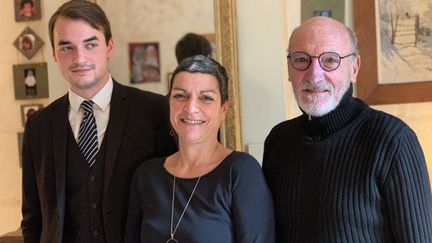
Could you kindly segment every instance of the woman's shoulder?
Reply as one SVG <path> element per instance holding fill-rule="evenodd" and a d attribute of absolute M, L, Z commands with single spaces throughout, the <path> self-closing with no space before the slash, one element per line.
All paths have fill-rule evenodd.
<path fill-rule="evenodd" d="M 226 159 L 228 163 L 230 166 L 231 170 L 236 171 L 241 171 L 246 172 L 257 171 L 257 170 L 261 171 L 261 167 L 259 163 L 254 157 L 247 153 L 238 151 L 233 151 Z"/>

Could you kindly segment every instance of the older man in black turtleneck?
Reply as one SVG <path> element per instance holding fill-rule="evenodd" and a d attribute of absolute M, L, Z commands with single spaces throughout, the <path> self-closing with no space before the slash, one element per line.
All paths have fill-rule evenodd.
<path fill-rule="evenodd" d="M 432 242 L 432 199 L 430 185 L 424 156 L 415 133 L 401 120 L 388 114 L 372 109 L 359 99 L 353 98 L 352 85 L 356 80 L 360 65 L 355 36 L 351 30 L 339 22 L 327 17 L 314 17 L 304 23 L 293 32 L 290 40 L 288 57 L 289 67 L 289 76 L 297 102 L 304 115 L 276 125 L 267 137 L 264 150 L 263 169 L 274 199 L 277 221 L 276 220 L 277 242 L 309 243 L 360 242 Z"/>

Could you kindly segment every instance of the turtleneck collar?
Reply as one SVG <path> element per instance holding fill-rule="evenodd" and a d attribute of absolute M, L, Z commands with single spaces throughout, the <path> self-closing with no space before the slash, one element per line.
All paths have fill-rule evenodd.
<path fill-rule="evenodd" d="M 363 102 L 359 100 L 352 97 L 353 92 L 353 88 L 352 83 L 349 88 L 346 92 L 338 105 L 334 110 L 327 114 L 323 116 L 319 117 L 311 117 L 302 111 L 301 122 L 303 125 L 305 133 L 312 141 L 318 141 L 326 137 L 339 130 L 345 126 L 358 116 L 358 115 L 367 105 Z"/>

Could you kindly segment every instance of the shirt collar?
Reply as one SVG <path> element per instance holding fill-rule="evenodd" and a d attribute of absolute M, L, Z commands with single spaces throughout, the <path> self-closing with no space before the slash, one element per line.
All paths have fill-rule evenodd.
<path fill-rule="evenodd" d="M 91 99 L 102 111 L 105 111 L 108 107 L 110 103 L 113 87 L 113 81 L 111 76 L 109 76 L 108 82 L 105 84 L 103 88 L 94 95 Z M 74 111 L 78 111 L 79 108 L 81 104 L 85 99 L 80 96 L 74 92 L 70 89 L 69 88 L 68 94 L 69 102 L 71 107 Z"/>

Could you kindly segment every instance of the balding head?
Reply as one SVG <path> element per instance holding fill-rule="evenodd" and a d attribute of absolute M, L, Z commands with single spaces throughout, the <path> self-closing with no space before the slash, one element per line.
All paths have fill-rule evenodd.
<path fill-rule="evenodd" d="M 348 52 L 358 54 L 357 40 L 353 31 L 341 23 L 331 18 L 327 17 L 320 16 L 316 16 L 309 19 L 304 22 L 292 32 L 289 43 L 289 52 L 292 52 L 292 50 L 298 42 L 304 42 L 306 40 L 312 41 L 316 44 L 326 44 L 326 39 L 339 39 L 341 47 Z M 323 37 L 322 39 L 316 40 L 317 37 Z M 355 60 L 355 57 L 351 58 Z M 319 41 L 321 43 L 316 43 Z"/>

